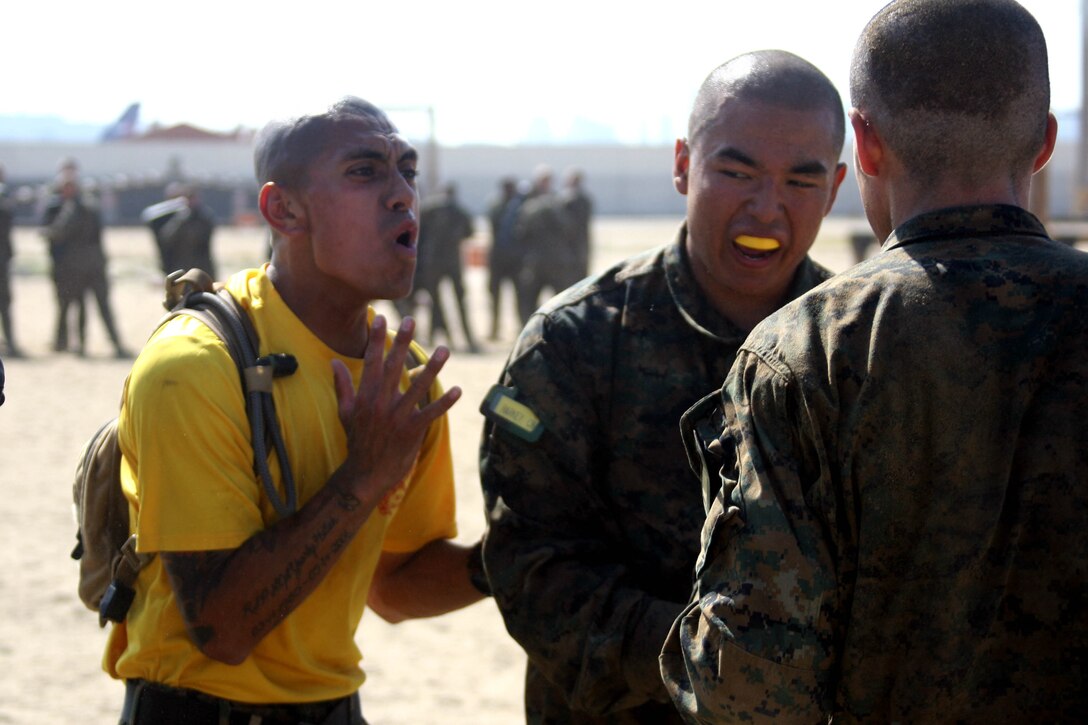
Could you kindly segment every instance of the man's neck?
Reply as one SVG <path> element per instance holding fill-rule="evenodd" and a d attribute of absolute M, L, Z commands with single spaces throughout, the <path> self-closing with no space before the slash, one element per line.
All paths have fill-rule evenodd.
<path fill-rule="evenodd" d="M 781 306 L 784 295 L 760 297 L 731 295 L 720 295 L 710 301 L 717 312 L 746 334 L 750 332 L 759 322 L 774 312 Z"/>
<path fill-rule="evenodd" d="M 953 181 L 941 183 L 927 184 L 909 180 L 890 185 L 888 194 L 891 224 L 893 229 L 912 218 L 924 213 L 953 207 L 983 205 L 1009 205 L 1027 208 L 1030 181 L 1017 182 L 1010 178 L 983 184 L 969 186 Z"/>
<path fill-rule="evenodd" d="M 339 301 L 342 296 L 329 289 L 317 289 L 314 284 L 297 283 L 296 277 L 289 265 L 279 264 L 274 260 L 268 270 L 269 278 L 286 305 L 314 335 L 336 352 L 347 357 L 362 358 L 368 342 L 369 330 L 368 316 L 369 302 L 362 303 L 353 298 L 343 303 Z"/>

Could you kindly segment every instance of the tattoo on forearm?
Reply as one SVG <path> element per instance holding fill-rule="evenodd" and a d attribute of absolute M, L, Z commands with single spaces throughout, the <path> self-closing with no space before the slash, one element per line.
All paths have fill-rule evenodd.
<path fill-rule="evenodd" d="M 215 631 L 212 627 L 205 625 L 201 626 L 194 626 L 191 631 L 191 633 L 198 648 L 202 647 L 212 640 L 215 635 Z"/>
<path fill-rule="evenodd" d="M 223 552 L 202 552 L 189 554 L 173 553 L 162 553 L 163 559 L 180 607 L 186 621 L 193 622 L 192 632 L 198 646 L 205 644 L 213 638 L 216 632 L 210 626 L 194 624 L 201 621 L 202 611 L 210 594 L 221 584 L 227 559 L 229 555 Z"/>
<path fill-rule="evenodd" d="M 353 529 L 337 532 L 338 517 L 330 516 L 316 528 L 304 546 L 294 552 L 294 556 L 275 568 L 279 571 L 273 579 L 242 604 L 241 614 L 250 622 L 250 636 L 261 637 L 286 617 L 325 575 L 357 533 Z M 205 609 L 213 593 L 223 584 L 230 560 L 238 551 L 214 551 L 190 553 L 163 553 L 163 560 L 180 608 L 197 646 L 202 647 L 215 638 L 217 630 L 205 620 Z M 278 548 L 276 534 L 270 530 L 253 537 L 242 546 L 252 554 L 276 556 Z M 339 487 L 336 495 L 329 503 L 343 511 L 352 511 L 361 505 L 360 499 Z"/>
<path fill-rule="evenodd" d="M 260 616 L 262 608 L 271 609 L 256 621 L 251 629 L 251 636 L 259 636 L 275 627 L 299 602 L 308 585 L 321 579 L 336 560 L 353 537 L 353 533 L 343 532 L 330 543 L 329 551 L 320 556 L 315 556 L 317 552 L 316 547 L 307 547 L 307 551 L 293 562 L 291 569 L 293 573 L 299 573 L 307 559 L 313 559 L 305 576 L 299 576 L 293 587 L 286 589 L 287 580 L 278 578 L 273 586 L 259 594 L 252 607 L 247 605 L 246 614 Z M 277 605 L 263 606 L 276 595 L 280 595 L 280 600 Z M 323 537 L 329 533 L 325 531 Z"/>
<path fill-rule="evenodd" d="M 339 507 L 346 512 L 352 512 L 358 509 L 361 505 L 361 501 L 343 485 L 335 486 L 335 490 L 337 494 L 336 501 Z"/>

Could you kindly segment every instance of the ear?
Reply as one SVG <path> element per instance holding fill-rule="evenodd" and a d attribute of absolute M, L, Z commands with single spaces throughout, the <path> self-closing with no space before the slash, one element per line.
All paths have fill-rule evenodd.
<path fill-rule="evenodd" d="M 1032 171 L 1033 174 L 1039 172 L 1048 162 L 1055 148 L 1057 132 L 1057 121 L 1055 115 L 1049 111 L 1043 146 L 1035 160 Z"/>
<path fill-rule="evenodd" d="M 824 212 L 824 217 L 829 213 L 837 197 L 838 191 L 846 175 L 847 168 L 845 163 L 839 162 L 834 171 L 829 197 Z"/>
<path fill-rule="evenodd" d="M 878 176 L 884 160 L 885 152 L 883 142 L 876 129 L 866 117 L 857 108 L 852 108 L 849 113 L 850 122 L 854 131 L 855 139 L 854 149 L 858 170 L 868 176 Z"/>
<path fill-rule="evenodd" d="M 674 186 L 679 193 L 686 196 L 688 192 L 688 178 L 690 166 L 690 147 L 686 139 L 678 139 L 675 144 L 674 157 Z"/>
<path fill-rule="evenodd" d="M 305 214 L 302 206 L 287 189 L 273 182 L 267 182 L 261 189 L 259 195 L 259 208 L 263 216 L 274 232 L 287 237 L 295 236 L 307 230 Z"/>

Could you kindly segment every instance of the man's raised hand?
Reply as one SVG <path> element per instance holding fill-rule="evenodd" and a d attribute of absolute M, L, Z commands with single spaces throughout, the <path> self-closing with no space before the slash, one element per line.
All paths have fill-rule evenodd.
<path fill-rule="evenodd" d="M 453 387 L 436 400 L 419 407 L 449 356 L 448 348 L 438 347 L 425 366 L 413 372 L 409 387 L 401 392 L 400 385 L 415 325 L 413 318 L 404 318 L 388 353 L 384 356 L 386 336 L 386 319 L 378 314 L 371 324 L 359 389 L 355 389 L 346 365 L 340 359 L 332 361 L 340 418 L 347 435 L 347 456 L 342 469 L 351 482 L 352 492 L 361 502 L 374 504 L 409 473 L 429 426 L 452 407 L 462 394 L 460 388 Z"/>

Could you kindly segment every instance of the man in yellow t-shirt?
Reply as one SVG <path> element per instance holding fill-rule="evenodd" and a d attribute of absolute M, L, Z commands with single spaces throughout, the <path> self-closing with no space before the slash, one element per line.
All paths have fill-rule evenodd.
<path fill-rule="evenodd" d="M 410 292 L 416 257 L 416 153 L 380 110 L 358 98 L 345 98 L 322 114 L 271 124 L 258 136 L 255 154 L 260 208 L 273 233 L 273 254 L 268 265 L 231 276 L 226 286 L 249 314 L 260 337 L 260 354 L 289 353 L 299 361 L 296 374 L 276 380 L 273 394 L 299 501 L 296 512 L 280 518 L 253 470 L 250 428 L 236 368 L 221 339 L 193 317 L 179 316 L 155 333 L 135 363 L 126 387 L 119 424 L 123 483 L 140 552 L 159 554 L 141 571 L 127 621 L 113 628 L 104 660 L 108 673 L 127 682 L 123 724 L 274 722 L 364 723 L 356 691 L 364 679 L 354 635 L 366 605 L 391 622 L 455 610 L 480 599 L 477 547 L 455 545 L 454 492 L 446 413 L 461 394 L 457 387 L 443 393 L 435 378 L 449 354 L 443 347 L 412 377 L 404 370 L 414 326 L 407 318 L 391 340 L 370 301 L 402 297 Z M 286 495 L 275 456 L 269 459 L 279 498 Z"/>

